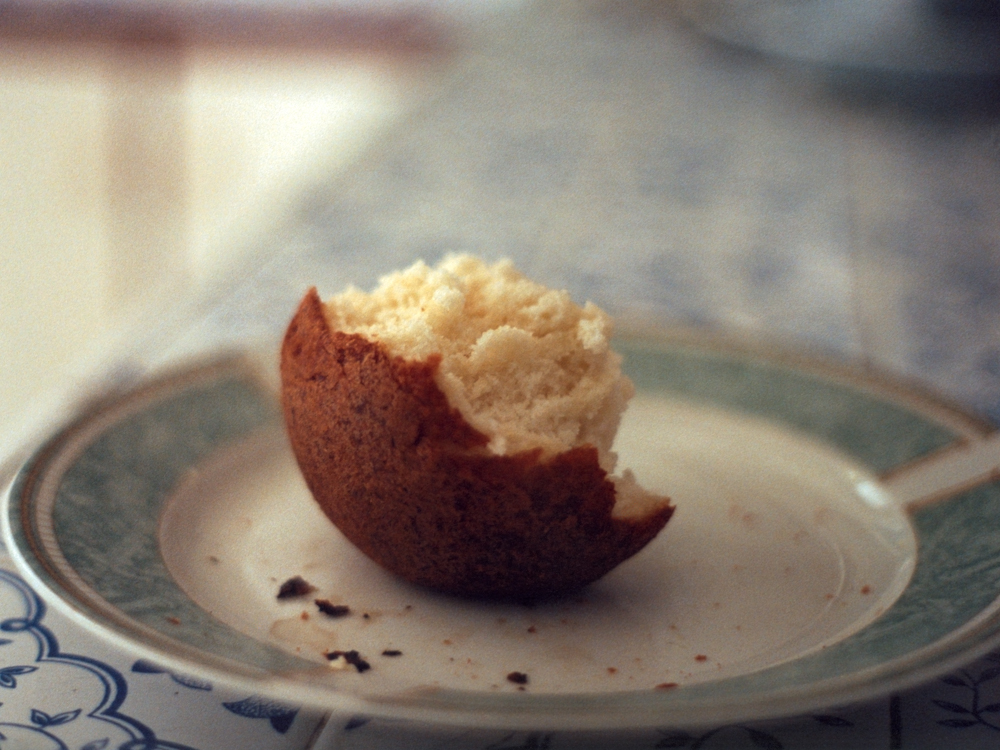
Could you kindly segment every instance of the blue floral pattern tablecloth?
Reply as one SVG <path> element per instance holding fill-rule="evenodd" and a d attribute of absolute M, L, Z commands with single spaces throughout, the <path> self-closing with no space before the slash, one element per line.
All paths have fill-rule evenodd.
<path fill-rule="evenodd" d="M 0 545 L 0 747 L 9 750 L 184 750 L 305 748 L 318 730 L 322 717 L 251 694 L 236 693 L 209 682 L 169 671 L 103 641 L 47 604 L 18 574 L 7 550 Z"/>

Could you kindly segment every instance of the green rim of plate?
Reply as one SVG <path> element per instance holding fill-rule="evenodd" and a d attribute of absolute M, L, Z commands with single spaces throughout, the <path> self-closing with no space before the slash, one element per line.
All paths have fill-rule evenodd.
<path fill-rule="evenodd" d="M 449 690 L 403 698 L 365 701 L 310 681 L 311 664 L 234 631 L 199 608 L 176 586 L 158 553 L 157 528 L 162 505 L 179 480 L 211 454 L 263 430 L 281 428 L 277 399 L 246 359 L 236 359 L 193 367 L 107 401 L 66 426 L 22 467 L 10 488 L 7 531 L 17 560 L 35 582 L 100 633 L 188 672 L 248 684 L 277 698 L 380 715 L 486 726 L 614 728 L 724 722 L 787 716 L 882 695 L 915 684 L 984 654 L 1000 639 L 1000 524 L 1000 483 L 986 483 L 944 502 L 914 510 L 911 515 L 920 550 L 913 580 L 895 605 L 869 627 L 821 652 L 748 675 L 666 691 L 640 691 L 593 695 L 489 695 Z M 688 345 L 626 341 L 619 344 L 625 367 L 640 392 L 662 392 L 770 419 L 830 443 L 879 475 L 988 429 L 964 413 L 880 379 L 750 353 Z"/>

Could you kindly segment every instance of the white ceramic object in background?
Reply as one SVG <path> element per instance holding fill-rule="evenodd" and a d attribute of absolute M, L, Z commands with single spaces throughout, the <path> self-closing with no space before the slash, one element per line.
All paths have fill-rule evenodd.
<path fill-rule="evenodd" d="M 703 31 L 729 43 L 792 60 L 835 68 L 913 74 L 996 76 L 1000 71 L 1000 52 L 996 49 L 1000 36 L 1000 6 L 993 0 L 815 0 L 805 3 L 789 0 L 680 0 L 680 12 Z"/>

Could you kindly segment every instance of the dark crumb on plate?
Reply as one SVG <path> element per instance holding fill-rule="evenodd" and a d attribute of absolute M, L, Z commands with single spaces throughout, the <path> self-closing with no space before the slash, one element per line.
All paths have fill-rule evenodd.
<path fill-rule="evenodd" d="M 368 620 L 369 620 L 371 616 L 369 613 L 366 612 L 362 614 L 363 619 Z"/>
<path fill-rule="evenodd" d="M 294 576 L 281 584 L 277 596 L 278 600 L 305 596 L 317 589 L 300 576 Z"/>
<path fill-rule="evenodd" d="M 702 662 L 704 662 L 708 660 L 707 656 L 703 654 L 699 654 L 694 657 L 695 661 Z"/>
<path fill-rule="evenodd" d="M 331 617 L 337 618 L 346 616 L 350 614 L 350 608 L 346 605 L 337 605 L 325 599 L 316 599 L 315 603 L 320 612 Z"/>
<path fill-rule="evenodd" d="M 371 665 L 359 655 L 359 651 L 353 650 L 345 651 L 337 650 L 328 652 L 325 655 L 328 660 L 332 661 L 342 657 L 347 663 L 355 667 L 356 671 L 361 673 L 370 669 Z"/>
<path fill-rule="evenodd" d="M 657 685 L 655 687 L 656 690 L 670 690 L 679 687 L 679 684 L 675 682 L 665 682 Z"/>
<path fill-rule="evenodd" d="M 527 674 L 520 672 L 515 671 L 509 673 L 506 677 L 507 680 L 511 682 L 519 685 L 523 685 L 527 684 L 529 679 Z"/>
<path fill-rule="evenodd" d="M 181 620 L 178 618 L 173 616 L 169 616 L 165 618 L 170 624 L 178 626 L 181 624 Z"/>
<path fill-rule="evenodd" d="M 381 652 L 383 656 L 392 657 L 402 656 L 402 651 L 395 649 L 386 649 Z"/>
<path fill-rule="evenodd" d="M 533 634 L 537 632 L 537 628 L 533 625 L 527 628 L 527 632 Z"/>
<path fill-rule="evenodd" d="M 865 585 L 860 589 L 860 593 L 864 595 L 867 595 L 872 593 L 872 589 L 870 585 Z"/>

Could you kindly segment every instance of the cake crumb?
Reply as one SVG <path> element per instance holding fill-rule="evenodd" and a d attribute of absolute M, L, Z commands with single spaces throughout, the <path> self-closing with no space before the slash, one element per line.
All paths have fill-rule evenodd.
<path fill-rule="evenodd" d="M 338 671 L 342 671 L 350 669 L 351 667 L 350 663 L 341 655 L 334 656 L 330 654 L 323 654 L 328 660 L 330 669 Z"/>
<path fill-rule="evenodd" d="M 708 660 L 708 656 L 703 654 L 699 654 L 694 657 L 695 661 L 702 662 L 704 662 Z"/>
<path fill-rule="evenodd" d="M 329 617 L 338 618 L 346 616 L 350 614 L 350 608 L 346 605 L 338 605 L 326 599 L 316 599 L 314 603 L 321 612 Z"/>
<path fill-rule="evenodd" d="M 670 690 L 679 687 L 679 684 L 675 682 L 665 682 L 657 685 L 655 687 L 656 690 Z"/>
<path fill-rule="evenodd" d="M 514 671 L 507 674 L 506 679 L 511 682 L 519 685 L 523 685 L 527 684 L 529 680 L 528 675 L 522 672 Z"/>
<path fill-rule="evenodd" d="M 381 652 L 382 656 L 390 657 L 394 657 L 401 656 L 403 652 L 401 650 L 393 649 L 386 649 Z"/>
<path fill-rule="evenodd" d="M 364 659 L 362 658 L 357 650 L 341 651 L 343 650 L 336 650 L 325 653 L 324 655 L 330 662 L 331 668 L 338 669 L 345 669 L 349 666 L 353 666 L 359 674 L 371 669 L 371 665 Z"/>
<path fill-rule="evenodd" d="M 283 599 L 303 597 L 315 591 L 316 587 L 309 583 L 301 576 L 296 575 L 286 580 L 279 588 L 277 599 L 281 600 Z"/>

